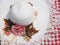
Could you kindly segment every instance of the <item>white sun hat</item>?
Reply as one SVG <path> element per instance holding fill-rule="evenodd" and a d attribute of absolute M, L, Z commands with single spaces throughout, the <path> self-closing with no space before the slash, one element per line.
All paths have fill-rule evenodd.
<path fill-rule="evenodd" d="M 23 1 L 19 2 L 17 2 L 11 6 L 10 11 L 9 10 L 10 16 L 9 14 L 10 19 L 12 22 L 17 24 L 26 26 L 32 23 L 35 17 L 34 14 L 34 10 L 32 6 L 28 3 Z"/>

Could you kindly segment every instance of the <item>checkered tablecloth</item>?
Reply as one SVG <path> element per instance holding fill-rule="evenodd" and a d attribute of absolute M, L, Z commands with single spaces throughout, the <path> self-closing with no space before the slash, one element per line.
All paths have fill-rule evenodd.
<path fill-rule="evenodd" d="M 49 5 L 51 9 L 50 12 L 50 24 L 51 24 L 48 29 L 47 31 L 49 32 L 45 34 L 44 39 L 40 41 L 42 43 L 39 45 L 60 45 L 60 0 L 47 0 L 47 2 Z M 1 39 L 0 41 L 0 45 L 1 45 Z M 37 45 L 38 45 L 38 44 L 37 43 Z"/>
<path fill-rule="evenodd" d="M 47 0 L 47 2 L 50 6 L 51 10 L 50 18 L 51 20 L 50 25 L 51 23 L 50 29 L 49 27 L 48 32 L 45 36 L 44 40 L 42 41 L 45 42 L 40 45 L 60 45 L 60 0 Z"/>

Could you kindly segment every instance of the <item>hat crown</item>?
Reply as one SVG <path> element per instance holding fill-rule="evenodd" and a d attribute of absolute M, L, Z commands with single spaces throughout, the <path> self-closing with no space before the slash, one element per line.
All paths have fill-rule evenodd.
<path fill-rule="evenodd" d="M 32 16 L 33 14 L 34 16 L 34 10 L 33 9 L 28 3 L 24 2 L 17 2 L 16 4 L 12 5 L 11 9 L 12 15 L 13 17 L 13 15 L 17 17 L 18 18 L 23 19 L 27 19 L 27 18 Z"/>
<path fill-rule="evenodd" d="M 32 6 L 26 2 L 22 1 L 21 2 L 17 2 L 14 4 L 12 6 L 10 10 L 11 16 L 10 14 L 10 19 L 15 23 L 22 25 L 27 25 L 31 23 L 32 23 L 32 22 L 34 18 L 34 11 Z"/>

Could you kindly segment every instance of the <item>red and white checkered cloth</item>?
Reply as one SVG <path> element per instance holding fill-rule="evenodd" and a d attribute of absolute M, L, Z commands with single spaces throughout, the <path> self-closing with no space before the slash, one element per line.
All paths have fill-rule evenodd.
<path fill-rule="evenodd" d="M 40 45 L 60 45 L 60 0 L 47 0 L 48 2 L 47 3 L 51 6 L 50 9 L 51 7 L 51 12 L 50 16 L 51 22 L 50 21 L 51 25 L 49 29 L 47 34 L 46 34 L 42 44 Z"/>

